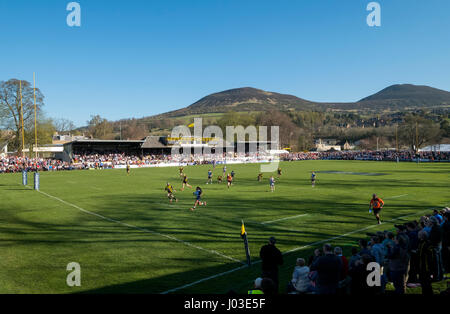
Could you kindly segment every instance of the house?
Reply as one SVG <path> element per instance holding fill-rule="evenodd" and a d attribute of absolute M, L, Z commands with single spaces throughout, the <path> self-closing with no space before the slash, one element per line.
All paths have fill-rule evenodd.
<path fill-rule="evenodd" d="M 323 139 L 319 139 L 315 141 L 315 145 L 316 151 L 320 152 L 332 150 L 339 151 L 341 151 L 341 146 L 339 145 L 337 145 L 337 140 L 333 139 L 329 139 L 321 140 Z"/>

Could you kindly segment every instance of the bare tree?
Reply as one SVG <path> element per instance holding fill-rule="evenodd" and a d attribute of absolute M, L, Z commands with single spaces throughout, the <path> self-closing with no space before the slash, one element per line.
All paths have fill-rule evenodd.
<path fill-rule="evenodd" d="M 112 123 L 98 115 L 93 115 L 95 116 L 91 116 L 91 120 L 88 121 L 88 129 L 90 136 L 96 139 L 113 139 L 114 137 L 113 131 L 113 127 Z"/>
<path fill-rule="evenodd" d="M 20 81 L 16 79 L 12 79 L 0 82 L 0 122 L 2 126 L 15 132 L 15 136 L 11 142 L 13 148 L 17 148 L 20 154 L 22 153 L 21 140 L 23 132 L 22 125 L 30 125 L 30 123 L 34 118 L 34 104 L 33 87 L 28 81 Z M 36 87 L 36 105 L 38 113 L 39 113 L 44 104 L 44 97 L 40 90 Z M 21 99 L 20 94 L 22 94 L 23 118 L 22 122 L 21 105 Z M 20 86 L 21 84 L 22 93 L 20 93 Z"/>
<path fill-rule="evenodd" d="M 59 119 L 54 120 L 53 124 L 54 124 L 56 132 L 57 132 L 60 134 L 68 133 L 76 128 L 73 122 L 70 120 L 63 118 Z"/>
<path fill-rule="evenodd" d="M 412 150 L 416 152 L 425 144 L 433 142 L 433 141 L 438 142 L 441 138 L 442 131 L 439 124 L 433 122 L 433 121 L 420 116 L 410 114 L 412 115 L 405 116 L 405 121 L 400 127 L 398 132 L 400 140 L 406 145 L 408 145 Z"/>

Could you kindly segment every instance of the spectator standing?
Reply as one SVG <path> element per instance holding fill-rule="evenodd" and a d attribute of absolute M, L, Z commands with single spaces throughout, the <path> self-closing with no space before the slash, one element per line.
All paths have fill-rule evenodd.
<path fill-rule="evenodd" d="M 433 261 L 433 249 L 428 239 L 428 235 L 425 230 L 421 230 L 418 234 L 419 241 L 418 248 L 418 266 L 419 278 L 422 290 L 422 294 L 427 295 L 433 294 L 431 282 L 431 277 Z"/>
<path fill-rule="evenodd" d="M 394 285 L 396 295 L 397 294 L 404 294 L 406 286 L 406 277 L 409 263 L 408 244 L 406 238 L 400 234 L 396 237 L 394 246 L 388 246 L 388 250 L 387 257 L 389 260 L 389 276 Z"/>
<path fill-rule="evenodd" d="M 434 255 L 433 272 L 432 270 L 433 280 L 436 281 L 441 281 L 443 278 L 442 254 L 441 254 L 443 234 L 442 229 L 437 218 L 433 216 L 429 220 L 431 229 L 429 235 L 429 241 L 433 249 Z"/>
<path fill-rule="evenodd" d="M 273 281 L 275 285 L 276 291 L 278 291 L 279 284 L 278 275 L 278 267 L 283 264 L 283 258 L 281 253 L 279 249 L 275 246 L 276 242 L 275 236 L 269 239 L 269 243 L 263 246 L 260 251 L 260 257 L 262 261 L 262 277 L 269 278 Z"/>
<path fill-rule="evenodd" d="M 442 255 L 444 270 L 446 273 L 450 273 L 450 211 L 448 211 L 444 213 L 444 221 L 442 225 Z"/>
<path fill-rule="evenodd" d="M 318 294 L 336 294 L 342 270 L 342 263 L 340 258 L 333 254 L 332 248 L 330 244 L 325 244 L 323 247 L 323 251 L 324 255 L 320 257 L 315 261 L 311 267 L 311 271 L 317 271 L 316 290 Z"/>

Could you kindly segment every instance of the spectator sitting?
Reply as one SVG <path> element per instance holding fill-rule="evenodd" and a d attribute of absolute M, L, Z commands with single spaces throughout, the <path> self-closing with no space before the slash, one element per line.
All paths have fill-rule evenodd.
<path fill-rule="evenodd" d="M 248 294 L 263 294 L 263 290 L 262 292 L 261 287 L 263 279 L 260 277 L 259 277 L 255 280 L 254 285 L 254 289 L 248 291 Z"/>
<path fill-rule="evenodd" d="M 294 270 L 289 286 L 288 291 L 291 292 L 303 293 L 312 292 L 313 289 L 311 281 L 309 277 L 310 271 L 309 267 L 304 264 L 306 264 L 304 258 L 297 258 L 297 264 Z"/>

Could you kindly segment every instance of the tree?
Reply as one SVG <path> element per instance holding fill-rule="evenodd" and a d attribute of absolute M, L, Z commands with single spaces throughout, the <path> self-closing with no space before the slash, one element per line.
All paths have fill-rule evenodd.
<path fill-rule="evenodd" d="M 60 134 L 68 133 L 75 129 L 75 127 L 74 123 L 70 120 L 63 118 L 59 119 L 57 119 L 53 121 L 54 126 L 57 133 L 58 132 Z"/>
<path fill-rule="evenodd" d="M 91 120 L 88 121 L 88 131 L 91 137 L 95 138 L 96 139 L 113 139 L 114 137 L 112 124 L 106 119 L 103 118 L 99 115 L 93 115 L 95 116 L 91 116 Z"/>
<path fill-rule="evenodd" d="M 20 81 L 16 79 L 12 79 L 0 82 L 0 119 L 1 126 L 14 131 L 15 135 L 10 144 L 13 148 L 17 148 L 20 155 L 22 152 L 22 147 L 21 143 L 22 139 L 22 135 L 25 135 L 25 130 L 22 129 L 22 125 L 27 125 L 34 120 L 34 100 L 33 87 L 28 81 Z M 37 113 L 39 113 L 44 104 L 44 97 L 40 90 L 36 87 L 36 103 Z M 20 86 L 21 84 L 22 93 L 23 121 L 22 120 L 20 90 Z"/>
<path fill-rule="evenodd" d="M 122 139 L 134 140 L 138 140 L 143 138 L 147 136 L 148 134 L 148 129 L 146 124 L 139 123 L 137 119 L 133 119 L 129 121 L 128 121 L 124 124 L 122 124 Z"/>
<path fill-rule="evenodd" d="M 438 142 L 441 138 L 442 131 L 441 133 L 440 125 L 430 120 L 420 116 L 412 114 L 410 114 L 405 117 L 404 123 L 400 125 L 400 127 L 398 131 L 400 140 L 406 145 L 407 145 L 414 151 L 416 152 L 425 144 L 433 142 L 431 141 Z"/>

